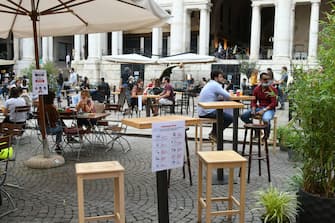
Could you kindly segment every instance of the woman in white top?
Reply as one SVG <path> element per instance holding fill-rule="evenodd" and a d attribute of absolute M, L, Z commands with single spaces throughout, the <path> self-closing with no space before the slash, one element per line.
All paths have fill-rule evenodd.
<path fill-rule="evenodd" d="M 15 123 L 21 124 L 25 123 L 25 122 L 27 118 L 27 113 L 23 112 L 17 113 L 15 113 L 15 108 L 19 106 L 26 106 L 26 103 L 24 99 L 20 97 L 20 91 L 17 87 L 13 87 L 10 89 L 10 93 L 9 100 L 8 98 L 5 102 L 4 114 L 6 117 L 4 120 L 4 122 Z"/>

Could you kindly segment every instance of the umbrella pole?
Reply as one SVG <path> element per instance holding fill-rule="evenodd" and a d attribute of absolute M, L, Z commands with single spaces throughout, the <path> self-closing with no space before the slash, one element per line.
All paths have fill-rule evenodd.
<path fill-rule="evenodd" d="M 49 148 L 47 139 L 46 138 L 46 134 L 45 115 L 44 106 L 43 95 L 39 95 L 39 109 L 40 125 L 40 129 L 42 137 L 43 153 L 44 158 L 49 158 L 50 156 Z M 33 28 L 33 32 L 35 56 L 36 69 L 40 69 L 39 59 L 38 46 L 37 28 L 36 24 L 37 18 L 37 13 L 32 13 L 31 20 L 32 18 Z"/>

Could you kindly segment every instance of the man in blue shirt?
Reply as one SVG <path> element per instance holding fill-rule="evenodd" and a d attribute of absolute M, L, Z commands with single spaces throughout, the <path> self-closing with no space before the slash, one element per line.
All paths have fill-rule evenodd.
<path fill-rule="evenodd" d="M 222 84 L 226 82 L 223 72 L 219 70 L 215 70 L 211 72 L 211 79 L 202 89 L 199 96 L 199 102 L 210 102 L 226 100 L 230 100 L 230 94 L 224 89 Z M 199 106 L 198 107 L 198 114 L 200 118 L 211 118 L 216 119 L 216 109 L 204 109 Z M 223 129 L 227 128 L 233 121 L 233 110 L 231 109 L 226 109 L 223 113 Z M 216 123 L 214 123 L 213 128 L 209 136 L 213 138 L 213 137 L 216 138 Z"/>

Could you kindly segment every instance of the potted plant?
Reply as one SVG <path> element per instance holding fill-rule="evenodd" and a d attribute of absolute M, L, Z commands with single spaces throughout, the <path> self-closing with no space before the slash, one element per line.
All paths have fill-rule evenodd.
<path fill-rule="evenodd" d="M 256 207 L 251 211 L 259 211 L 261 215 L 262 222 L 267 223 L 289 223 L 294 221 L 296 217 L 298 208 L 297 195 L 291 192 L 285 192 L 281 191 L 274 187 L 270 183 L 270 185 L 267 189 L 261 190 L 255 192 L 256 203 Z"/>
<path fill-rule="evenodd" d="M 302 69 L 295 69 L 293 76 L 294 82 L 289 92 L 289 96 L 293 102 L 291 106 L 294 112 L 293 121 L 299 124 L 299 128 L 298 135 L 301 139 L 299 145 L 295 145 L 295 148 L 302 157 L 302 186 L 299 191 L 299 199 L 301 203 L 302 211 L 300 211 L 298 221 L 303 223 L 314 222 L 333 222 L 335 217 L 335 148 L 335 75 L 335 68 L 334 64 L 335 52 L 335 22 L 334 5 L 332 5 L 332 14 L 327 14 L 327 21 L 322 23 L 321 39 L 320 43 L 319 58 L 322 69 L 305 71 Z"/>
<path fill-rule="evenodd" d="M 282 126 L 278 127 L 277 132 L 277 136 L 279 144 L 280 150 L 283 151 L 287 151 L 288 153 L 288 160 L 291 161 L 296 161 L 300 160 L 299 158 L 299 154 L 297 153 L 295 149 L 296 145 L 300 145 L 300 142 L 301 138 L 298 131 L 300 131 L 300 130 L 291 125 L 293 123 L 289 123 L 289 125 L 285 126 Z"/>

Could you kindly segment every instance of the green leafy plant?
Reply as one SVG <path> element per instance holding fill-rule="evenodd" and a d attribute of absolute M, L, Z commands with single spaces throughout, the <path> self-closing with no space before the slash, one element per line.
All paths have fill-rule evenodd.
<path fill-rule="evenodd" d="M 335 72 L 335 16 L 334 12 L 335 8 L 333 4 L 332 14 L 327 14 L 327 21 L 322 23 L 321 40 L 321 45 L 319 53 L 319 58 L 322 69 L 305 71 L 301 68 L 294 70 L 294 82 L 289 92 L 289 96 L 292 102 L 293 118 L 299 125 L 300 130 L 298 133 L 301 138 L 300 144 L 296 146 L 297 151 L 301 154 L 302 158 L 303 185 L 302 189 L 307 192 L 329 198 L 335 197 L 335 137 L 335 80 L 334 76 Z"/>
<path fill-rule="evenodd" d="M 40 69 L 44 69 L 47 71 L 47 75 L 49 88 L 55 90 L 57 86 L 56 77 L 57 79 L 58 70 L 56 66 L 53 62 L 49 61 L 48 61 L 42 65 Z M 29 78 L 29 80 L 32 80 L 32 70 L 37 69 L 34 67 L 36 67 L 34 63 L 29 66 L 29 67 L 22 70 L 21 73 Z M 29 85 L 30 91 L 32 88 L 32 81 L 29 81 Z"/>
<path fill-rule="evenodd" d="M 256 204 L 256 208 L 252 209 L 252 211 L 256 211 L 260 212 L 262 221 L 265 223 L 285 223 L 294 222 L 295 218 L 297 214 L 298 207 L 297 196 L 295 193 L 289 192 L 285 192 L 281 191 L 271 185 L 268 188 L 263 190 L 259 190 L 255 192 Z"/>

